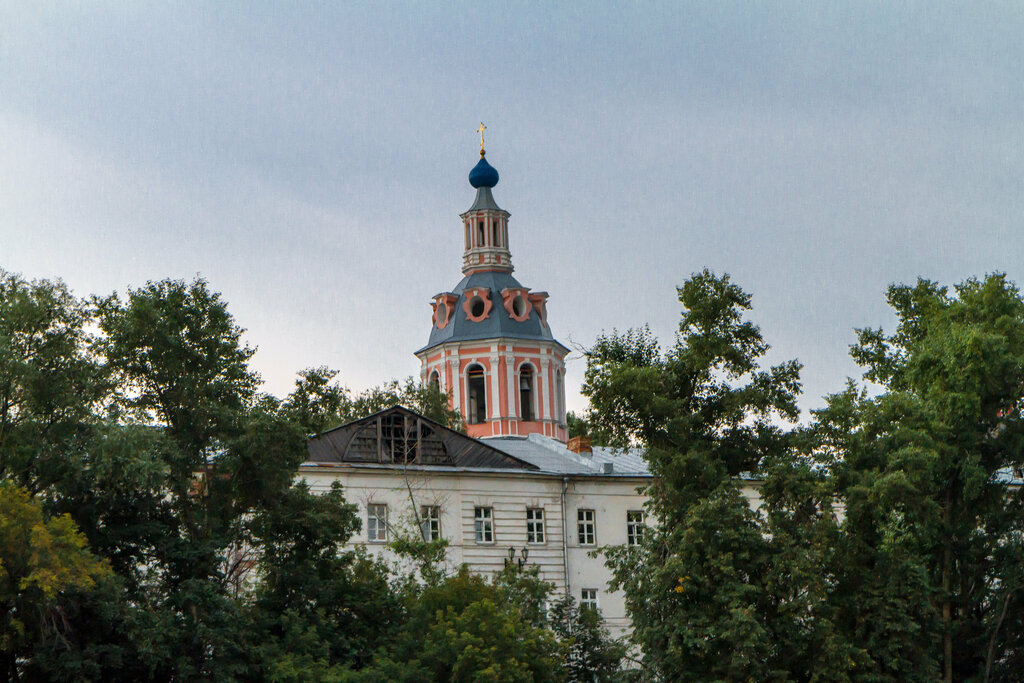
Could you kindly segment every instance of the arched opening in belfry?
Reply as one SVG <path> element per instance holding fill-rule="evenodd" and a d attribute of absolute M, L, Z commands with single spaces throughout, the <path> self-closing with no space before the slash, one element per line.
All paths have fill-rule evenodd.
<path fill-rule="evenodd" d="M 478 223 L 478 242 L 477 246 L 481 247 L 485 246 L 485 232 L 484 221 L 480 220 Z"/>
<path fill-rule="evenodd" d="M 492 244 L 495 246 L 500 246 L 501 241 L 500 238 L 500 223 L 497 219 L 492 222 Z"/>
<path fill-rule="evenodd" d="M 485 371 L 479 364 L 468 367 L 467 376 L 468 402 L 467 406 L 468 410 L 467 420 L 469 424 L 477 424 L 485 422 L 487 418 L 486 391 Z"/>
<path fill-rule="evenodd" d="M 534 421 L 536 418 L 533 407 L 534 401 L 534 375 L 532 367 L 528 365 L 523 365 L 520 370 L 519 377 L 519 384 L 521 419 L 524 421 Z"/>
<path fill-rule="evenodd" d="M 440 377 L 438 371 L 434 369 L 431 373 L 428 380 L 428 386 L 431 390 L 435 390 L 440 392 Z"/>

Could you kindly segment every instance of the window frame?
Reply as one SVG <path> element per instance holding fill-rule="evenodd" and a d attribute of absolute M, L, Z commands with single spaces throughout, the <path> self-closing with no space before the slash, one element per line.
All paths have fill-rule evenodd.
<path fill-rule="evenodd" d="M 524 362 L 519 368 L 517 379 L 518 394 L 520 406 L 520 419 L 523 421 L 538 421 L 538 416 L 535 408 L 536 382 L 536 378 L 537 374 L 532 364 L 528 362 Z M 523 379 L 527 379 L 528 387 L 525 389 L 522 388 Z"/>
<path fill-rule="evenodd" d="M 579 605 L 581 611 L 586 609 L 590 609 L 595 611 L 599 611 L 599 602 L 598 598 L 599 592 L 597 588 L 584 588 L 581 589 Z"/>
<path fill-rule="evenodd" d="M 486 369 L 478 361 L 468 365 L 465 371 L 466 381 L 466 403 L 467 413 L 466 420 L 467 424 L 483 424 L 487 423 L 488 400 L 487 391 L 488 377 Z"/>
<path fill-rule="evenodd" d="M 496 542 L 496 538 L 494 526 L 494 520 L 493 507 L 489 506 L 474 506 L 474 533 L 477 544 L 486 545 L 492 545 Z M 487 537 L 488 533 L 490 537 L 488 541 Z"/>
<path fill-rule="evenodd" d="M 439 540 L 442 538 L 441 525 L 441 515 L 440 506 L 436 505 L 421 505 L 420 511 L 421 531 L 421 537 L 428 542 Z"/>
<path fill-rule="evenodd" d="M 542 545 L 546 544 L 546 535 L 544 507 L 528 507 L 526 510 L 527 540 L 527 544 L 532 545 Z"/>
<path fill-rule="evenodd" d="M 389 534 L 388 531 L 388 505 L 385 503 L 367 503 L 367 542 L 372 543 L 387 543 Z M 383 512 L 383 517 L 378 513 Z"/>
<path fill-rule="evenodd" d="M 581 508 L 577 510 L 577 535 L 579 546 L 593 546 L 597 544 L 596 539 L 596 513 L 594 509 Z M 589 515 L 589 519 L 585 518 Z"/>
<path fill-rule="evenodd" d="M 626 519 L 627 545 L 631 547 L 639 545 L 642 541 L 646 527 L 646 512 L 643 510 L 635 510 L 627 510 Z"/>

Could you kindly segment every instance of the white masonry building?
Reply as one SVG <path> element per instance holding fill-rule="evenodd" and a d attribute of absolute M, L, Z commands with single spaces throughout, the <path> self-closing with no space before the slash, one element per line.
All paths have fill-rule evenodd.
<path fill-rule="evenodd" d="M 398 406 L 326 433 L 309 442 L 309 458 L 300 471 L 314 490 L 326 490 L 334 481 L 342 484 L 347 501 L 358 505 L 363 524 L 361 532 L 351 540 L 375 552 L 383 552 L 395 529 L 414 530 L 418 520 L 427 539 L 444 538 L 449 542 L 448 561 L 453 568 L 465 563 L 475 573 L 499 572 L 508 558 L 539 569 L 541 578 L 585 605 L 599 607 L 613 635 L 621 635 L 629 625 L 621 595 L 608 590 L 609 573 L 600 557 L 591 557 L 591 552 L 604 545 L 635 544 L 644 528 L 643 496 L 637 491 L 650 481 L 644 461 L 634 453 L 616 453 L 602 447 L 576 454 L 554 438 L 537 435 L 475 439 L 459 434 Z"/>

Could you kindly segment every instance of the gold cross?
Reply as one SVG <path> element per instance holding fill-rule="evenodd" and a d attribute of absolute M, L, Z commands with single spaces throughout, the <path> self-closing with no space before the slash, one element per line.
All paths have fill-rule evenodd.
<path fill-rule="evenodd" d="M 484 138 L 483 134 L 487 127 L 481 122 L 479 127 L 477 131 L 480 135 L 481 156 L 484 154 Z"/>

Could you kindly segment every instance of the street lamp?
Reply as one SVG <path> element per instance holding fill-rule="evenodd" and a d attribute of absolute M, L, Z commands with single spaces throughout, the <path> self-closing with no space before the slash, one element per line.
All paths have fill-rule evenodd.
<path fill-rule="evenodd" d="M 508 567 L 514 565 L 521 569 L 524 567 L 527 561 L 529 552 L 527 547 L 524 546 L 520 551 L 521 557 L 516 558 L 516 550 L 514 546 L 510 546 L 508 550 L 508 556 L 504 561 L 505 566 Z"/>

